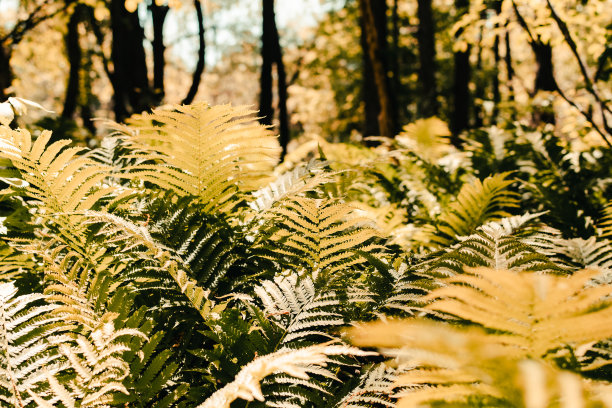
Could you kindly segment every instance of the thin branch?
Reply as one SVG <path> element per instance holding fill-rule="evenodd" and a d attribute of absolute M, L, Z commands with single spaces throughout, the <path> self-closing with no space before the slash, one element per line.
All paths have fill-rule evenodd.
<path fill-rule="evenodd" d="M 19 43 L 24 37 L 27 32 L 42 22 L 55 16 L 61 12 L 66 10 L 68 7 L 60 7 L 48 14 L 38 15 L 43 9 L 53 3 L 53 0 L 46 0 L 41 3 L 24 19 L 17 22 L 11 31 L 2 37 L 0 37 L 0 43 L 6 43 L 10 38 L 12 47 L 13 46 Z"/>

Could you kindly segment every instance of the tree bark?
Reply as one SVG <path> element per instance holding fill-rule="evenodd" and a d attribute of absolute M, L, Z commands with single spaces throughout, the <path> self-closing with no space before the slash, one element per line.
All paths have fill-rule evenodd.
<path fill-rule="evenodd" d="M 260 123 L 271 126 L 274 113 L 272 106 L 272 89 L 273 85 L 272 74 L 272 65 L 276 64 L 277 78 L 278 102 L 280 128 L 279 129 L 279 142 L 282 148 L 281 157 L 282 161 L 287 151 L 287 146 L 289 142 L 289 125 L 288 112 L 286 104 L 287 100 L 287 94 L 286 75 L 282 58 L 282 51 L 280 44 L 279 36 L 275 20 L 274 0 L 263 0 L 263 21 L 262 44 L 262 69 L 260 81 Z"/>
<path fill-rule="evenodd" d="M 2 101 L 8 97 L 8 90 L 12 83 L 13 75 L 12 70 L 10 65 L 11 51 L 9 47 L 4 46 L 4 44 L 0 42 L 0 101 Z"/>
<path fill-rule="evenodd" d="M 165 95 L 164 73 L 165 67 L 165 47 L 163 39 L 163 31 L 164 23 L 170 7 L 163 5 L 157 5 L 154 0 L 149 6 L 151 12 L 153 24 L 153 39 L 152 43 L 153 57 L 153 93 L 155 100 L 155 104 L 160 104 Z"/>
<path fill-rule="evenodd" d="M 273 85 L 272 74 L 272 67 L 274 56 L 273 48 L 274 36 L 273 24 L 274 20 L 274 0 L 263 0 L 263 20 L 262 43 L 261 53 L 262 59 L 262 64 L 260 80 L 260 98 L 259 105 L 260 123 L 271 126 L 274 114 L 272 106 L 272 89 Z"/>
<path fill-rule="evenodd" d="M 360 0 L 360 8 L 367 47 L 367 55 L 370 61 L 380 107 L 377 119 L 380 135 L 393 137 L 397 131 L 397 108 L 393 91 L 388 73 L 387 52 L 387 21 L 386 13 L 387 7 L 385 1 L 365 0 Z"/>
<path fill-rule="evenodd" d="M 81 7 L 76 7 L 70 17 L 67 27 L 67 33 L 65 37 L 66 49 L 69 64 L 70 68 L 65 95 L 62 117 L 66 119 L 71 119 L 74 115 L 78 104 L 80 75 L 82 58 L 82 52 L 79 40 L 78 26 L 82 19 Z"/>
<path fill-rule="evenodd" d="M 471 68 L 469 59 L 471 47 L 468 44 L 468 48 L 464 51 L 456 51 L 454 54 L 454 69 L 453 92 L 453 108 L 451 116 L 452 143 L 458 147 L 461 143 L 459 136 L 463 131 L 469 128 L 471 97 L 469 87 L 471 72 Z M 455 5 L 459 17 L 467 12 L 469 5 L 469 0 L 456 0 Z M 456 34 L 456 38 L 460 36 L 462 32 L 458 31 Z"/>
<path fill-rule="evenodd" d="M 201 0 L 194 0 L 194 5 L 196 10 L 198 25 L 198 37 L 199 41 L 198 60 L 193 75 L 192 83 L 185 98 L 183 99 L 182 104 L 188 105 L 192 103 L 198 91 L 205 65 L 205 31 L 203 11 L 202 9 Z"/>
<path fill-rule="evenodd" d="M 364 19 L 362 15 L 360 19 L 361 32 L 360 39 L 362 50 L 362 62 L 363 66 L 362 71 L 362 97 L 364 109 L 364 119 L 362 132 L 364 136 L 371 136 L 380 135 L 380 130 L 378 121 L 378 117 L 380 110 L 380 104 L 377 92 L 376 84 L 374 78 L 373 69 L 370 56 Z"/>
<path fill-rule="evenodd" d="M 439 106 L 437 100 L 437 87 L 435 75 L 436 71 L 436 65 L 435 58 L 436 54 L 435 47 L 435 29 L 432 8 L 432 0 L 417 0 L 418 8 L 417 12 L 419 20 L 417 35 L 420 65 L 419 70 L 419 77 L 422 90 L 422 97 L 419 114 L 423 117 L 428 117 L 438 115 Z"/>
<path fill-rule="evenodd" d="M 143 42 L 144 38 L 144 33 L 139 21 L 137 13 L 130 13 L 125 8 L 124 0 L 111 0 L 110 6 L 111 16 L 111 28 L 113 37 L 111 58 L 114 68 L 113 74 L 115 82 L 114 109 L 116 118 L 119 122 L 133 113 L 139 112 L 151 108 L 153 101 L 148 80 L 147 67 Z"/>

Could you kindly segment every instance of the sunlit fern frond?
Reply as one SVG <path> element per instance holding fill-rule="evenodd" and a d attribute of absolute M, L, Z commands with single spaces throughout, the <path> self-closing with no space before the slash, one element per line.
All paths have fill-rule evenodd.
<path fill-rule="evenodd" d="M 560 264 L 552 261 L 548 257 L 557 254 L 556 243 L 560 238 L 560 232 L 538 222 L 539 213 L 533 214 L 528 214 L 504 218 L 498 221 L 491 221 L 479 227 L 475 233 L 463 239 L 457 244 L 443 250 L 443 253 L 434 254 L 433 258 L 424 262 L 418 269 L 429 277 L 450 276 L 463 273 L 464 267 L 484 267 L 496 269 L 528 270 L 552 273 L 566 273 L 567 269 Z"/>
<path fill-rule="evenodd" d="M 129 394 L 122 381 L 129 375 L 129 364 L 123 359 L 123 354 L 131 349 L 121 339 L 133 337 L 141 337 L 146 338 L 139 330 L 127 328 L 116 330 L 111 320 L 102 324 L 87 336 L 77 334 L 71 342 L 65 342 L 59 345 L 59 350 L 69 363 L 71 370 L 74 370 L 74 375 L 68 377 L 47 375 L 50 387 L 49 397 L 45 398 L 40 393 L 29 391 L 40 407 L 51 407 L 60 404 L 67 407 L 109 407 L 116 393 Z"/>
<path fill-rule="evenodd" d="M 444 322 L 430 322 L 415 319 L 403 321 L 379 322 L 352 329 L 354 344 L 370 347 L 375 346 L 383 348 L 386 353 L 413 367 L 399 376 L 394 385 L 406 387 L 393 395 L 399 399 L 397 406 L 407 408 L 444 406 L 465 407 L 484 406 L 507 407 L 554 407 L 561 399 L 563 407 L 599 407 L 609 394 L 611 385 L 607 383 L 596 384 L 585 380 L 573 373 L 561 370 L 539 359 L 527 359 L 513 354 L 510 346 L 501 341 L 500 335 L 495 335 L 478 328 L 462 329 Z"/>
<path fill-rule="evenodd" d="M 538 274 L 529 272 L 516 272 L 483 268 L 466 269 L 464 274 L 454 276 L 445 280 L 446 285 L 431 292 L 423 300 L 432 302 L 425 308 L 441 313 L 445 313 L 500 333 L 498 341 L 507 347 L 508 356 L 516 355 L 532 358 L 541 358 L 550 352 L 569 345 L 576 347 L 612 337 L 612 308 L 610 304 L 611 285 L 588 285 L 599 272 L 585 269 L 570 276 L 558 276 Z"/>
<path fill-rule="evenodd" d="M 356 386 L 348 391 L 335 406 L 335 408 L 352 408 L 395 407 L 395 401 L 391 398 L 391 394 L 395 391 L 399 370 L 386 366 L 383 362 L 372 367 L 367 367 L 364 373 L 358 378 L 358 382 Z"/>
<path fill-rule="evenodd" d="M 509 190 L 509 186 L 514 182 L 508 179 L 509 173 L 501 173 L 487 178 L 482 182 L 478 179 L 465 183 L 462 187 L 455 202 L 451 203 L 438 218 L 435 226 L 425 228 L 422 240 L 426 245 L 445 246 L 455 242 L 458 238 L 472 234 L 478 227 L 488 221 L 494 221 L 510 215 L 507 210 L 518 207 L 519 198 L 518 194 Z"/>
<path fill-rule="evenodd" d="M 32 407 L 32 400 L 27 391 L 34 390 L 45 392 L 48 386 L 45 372 L 55 373 L 65 368 L 61 356 L 57 351 L 57 344 L 66 328 L 59 317 L 51 314 L 58 306 L 45 303 L 43 294 L 31 294 L 16 296 L 17 290 L 13 283 L 0 283 L 0 407 Z"/>
<path fill-rule="evenodd" d="M 370 225 L 371 221 L 367 219 L 355 216 L 351 207 L 336 199 L 317 199 L 302 197 L 295 197 L 271 211 L 270 223 L 269 227 L 273 232 L 269 241 L 265 241 L 261 245 L 270 245 L 270 241 L 274 243 L 273 255 L 283 266 L 292 267 L 298 267 L 302 266 L 313 271 L 319 270 L 331 276 L 338 271 L 343 270 L 366 261 L 357 251 L 374 253 L 380 249 L 379 245 L 373 242 L 378 234 Z"/>
<path fill-rule="evenodd" d="M 286 349 L 256 358 L 239 372 L 234 381 L 217 391 L 197 408 L 229 408 L 231 403 L 239 398 L 249 401 L 257 400 L 264 401 L 264 396 L 259 384 L 266 376 L 276 373 L 284 373 L 299 380 L 308 380 L 311 373 L 319 373 L 321 368 L 330 362 L 329 356 L 347 355 L 358 356 L 364 356 L 373 354 L 356 348 L 340 345 L 315 345 L 294 350 Z"/>
<path fill-rule="evenodd" d="M 69 147 L 71 140 L 62 140 L 49 144 L 51 132 L 44 130 L 34 142 L 28 131 L 20 129 L 16 131 L 1 125 L 0 130 L 0 156 L 11 160 L 13 164 L 20 172 L 21 177 L 27 184 L 24 194 L 40 202 L 38 214 L 53 219 L 59 226 L 63 235 L 75 242 L 84 239 L 79 233 L 81 229 L 79 213 L 92 208 L 101 199 L 113 191 L 112 187 L 105 186 L 103 182 L 108 175 L 108 169 L 79 154 L 85 148 Z"/>
<path fill-rule="evenodd" d="M 106 303 L 113 294 L 116 287 L 112 269 L 107 269 L 111 261 L 102 251 L 94 258 L 99 262 L 93 266 L 79 254 L 73 251 L 66 251 L 66 248 L 60 246 L 51 249 L 42 255 L 45 262 L 45 277 L 46 283 L 45 292 L 49 301 L 59 305 L 55 312 L 61 315 L 64 321 L 81 326 L 83 331 L 87 333 L 96 329 L 105 315 Z"/>
<path fill-rule="evenodd" d="M 578 268 L 598 268 L 609 271 L 612 271 L 612 241 L 605 239 L 597 239 L 597 237 L 591 237 L 587 239 L 576 238 L 570 239 L 557 239 L 555 249 L 558 254 L 567 257 L 571 264 Z"/>
<path fill-rule="evenodd" d="M 250 190 L 262 184 L 277 161 L 279 150 L 278 143 L 270 131 L 253 121 L 253 111 L 244 107 L 220 106 L 210 106 L 204 102 L 191 105 L 154 109 L 152 114 L 135 115 L 127 121 L 129 126 L 115 125 L 117 129 L 128 137 L 127 142 L 134 150 L 134 157 L 155 162 L 137 164 L 126 168 L 129 172 L 125 177 L 134 177 L 154 184 L 164 189 L 172 190 L 181 195 L 191 195 L 197 197 L 207 212 L 231 209 L 236 202 L 235 195 L 238 191 Z"/>
<path fill-rule="evenodd" d="M 325 167 L 328 166 L 328 162 L 314 159 L 304 165 L 296 166 L 294 169 L 281 174 L 273 181 L 264 187 L 258 190 L 253 192 L 253 201 L 249 202 L 249 206 L 255 212 L 255 216 L 260 217 L 280 201 L 289 197 L 308 191 L 321 184 L 327 182 L 332 181 L 334 173 L 325 171 Z"/>
<path fill-rule="evenodd" d="M 605 238 L 612 238 L 612 205 L 607 204 L 603 211 L 603 216 L 600 221 L 598 225 L 598 229 L 601 236 Z"/>
<path fill-rule="evenodd" d="M 300 280 L 297 274 L 292 274 L 284 277 L 278 276 L 272 281 L 266 281 L 253 290 L 262 304 L 266 315 L 284 329 L 285 333 L 282 344 L 287 344 L 296 341 L 303 341 L 313 336 L 323 339 L 328 339 L 332 336 L 326 332 L 329 328 L 343 325 L 345 322 L 338 310 L 340 306 L 340 300 L 337 294 L 332 291 L 325 291 L 317 290 L 311 278 L 307 276 Z"/>

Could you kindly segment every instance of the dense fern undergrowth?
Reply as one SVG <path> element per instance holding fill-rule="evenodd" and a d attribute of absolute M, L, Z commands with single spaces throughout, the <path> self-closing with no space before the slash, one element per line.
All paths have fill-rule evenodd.
<path fill-rule="evenodd" d="M 459 149 L 447 143 L 445 126 L 434 118 L 410 124 L 395 139 L 375 138 L 370 147 L 309 139 L 278 164 L 280 149 L 271 131 L 253 122 L 253 112 L 241 107 L 200 105 L 162 108 L 130 118 L 126 124 L 108 123 L 109 135 L 93 151 L 75 146 L 58 134 L 0 127 L 1 222 L 0 275 L 0 405 L 10 407 L 359 407 L 482 406 L 544 408 L 612 407 L 612 242 L 612 209 L 612 151 L 597 146 L 575 150 L 562 136 L 517 126 L 474 130 Z"/>

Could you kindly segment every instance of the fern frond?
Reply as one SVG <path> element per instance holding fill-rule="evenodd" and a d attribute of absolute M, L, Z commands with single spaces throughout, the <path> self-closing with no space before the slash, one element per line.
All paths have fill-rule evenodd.
<path fill-rule="evenodd" d="M 307 269 L 324 271 L 331 276 L 336 272 L 364 262 L 366 260 L 357 252 L 375 252 L 382 247 L 374 243 L 374 238 L 378 235 L 376 231 L 367 225 L 371 221 L 353 215 L 351 207 L 337 200 L 295 197 L 290 201 L 284 202 L 284 205 L 271 210 L 273 233 L 270 240 L 277 245 L 273 250 L 275 256 L 288 266 L 298 267 L 303 264 Z"/>
<path fill-rule="evenodd" d="M 314 283 L 310 277 L 299 279 L 297 274 L 293 274 L 284 277 L 278 276 L 272 281 L 266 281 L 253 290 L 263 305 L 264 311 L 271 319 L 279 324 L 285 331 L 282 344 L 303 340 L 312 336 L 317 336 L 328 339 L 331 337 L 325 330 L 335 326 L 340 326 L 346 322 L 336 310 L 340 307 L 340 299 L 333 291 L 323 292 L 316 290 Z"/>
<path fill-rule="evenodd" d="M 197 103 L 193 105 L 154 109 L 152 114 L 135 115 L 128 121 L 129 127 L 116 125 L 117 129 L 128 136 L 128 142 L 135 150 L 134 157 L 143 160 L 161 161 L 167 165 L 141 163 L 125 169 L 129 171 L 126 177 L 137 178 L 174 191 L 181 195 L 197 196 L 207 212 L 228 210 L 236 203 L 234 195 L 239 191 L 249 190 L 256 186 L 277 161 L 279 150 L 277 141 L 266 128 L 253 122 L 252 111 L 244 107 L 220 106 L 210 106 L 204 103 Z"/>
<path fill-rule="evenodd" d="M 343 397 L 335 406 L 337 408 L 358 408 L 387 407 L 391 408 L 395 406 L 395 402 L 390 397 L 395 387 L 400 370 L 391 368 L 382 363 L 380 363 L 366 370 L 359 379 L 359 384 Z"/>
<path fill-rule="evenodd" d="M 612 292 L 611 285 L 593 286 L 587 285 L 598 272 L 590 270 L 585 270 L 568 277 L 561 277 L 480 268 L 466 269 L 466 273 L 446 279 L 447 286 L 435 290 L 423 299 L 434 301 L 425 308 L 453 315 L 463 320 L 473 322 L 500 333 L 500 341 L 509 346 L 508 355 L 514 355 L 539 358 L 551 351 L 561 348 L 568 344 L 578 346 L 591 342 L 605 339 L 612 336 L 612 308 L 606 299 Z"/>
<path fill-rule="evenodd" d="M 514 181 L 508 179 L 509 173 L 501 173 L 487 178 L 482 182 L 478 179 L 463 185 L 455 202 L 451 203 L 438 218 L 436 227 L 425 228 L 423 240 L 426 244 L 431 243 L 438 246 L 445 246 L 451 244 L 460 237 L 467 236 L 474 232 L 476 228 L 488 221 L 494 221 L 509 216 L 508 209 L 518 207 L 518 194 L 507 189 Z"/>
<path fill-rule="evenodd" d="M 58 306 L 42 303 L 45 297 L 39 294 L 32 294 L 16 296 L 17 290 L 11 282 L 0 284 L 0 405 L 27 407 L 31 404 L 31 398 L 27 391 L 31 389 L 43 391 L 48 387 L 45 372 L 56 373 L 65 367 L 57 351 L 57 343 L 66 329 L 60 318 L 51 314 Z"/>
<path fill-rule="evenodd" d="M 77 147 L 68 147 L 70 140 L 62 140 L 49 144 L 51 132 L 45 131 L 33 142 L 29 132 L 21 129 L 15 130 L 0 125 L 0 137 L 2 145 L 0 156 L 11 160 L 13 164 L 20 172 L 22 178 L 27 184 L 25 191 L 28 196 L 40 202 L 39 214 L 54 220 L 59 226 L 63 234 L 78 246 L 83 246 L 78 242 L 85 239 L 82 234 L 79 213 L 92 208 L 98 201 L 112 192 L 114 188 L 105 186 L 103 182 L 108 175 L 108 168 L 97 164 L 91 160 L 78 154 L 85 149 Z"/>
<path fill-rule="evenodd" d="M 217 391 L 197 408 L 229 408 L 231 403 L 239 398 L 249 401 L 257 400 L 265 401 L 259 383 L 262 379 L 271 374 L 281 372 L 300 379 L 307 380 L 313 367 L 326 365 L 330 360 L 328 356 L 341 355 L 364 356 L 373 354 L 353 347 L 338 345 L 317 345 L 294 350 L 281 350 L 274 353 L 259 357 L 247 365 L 239 372 L 234 381 Z"/>

